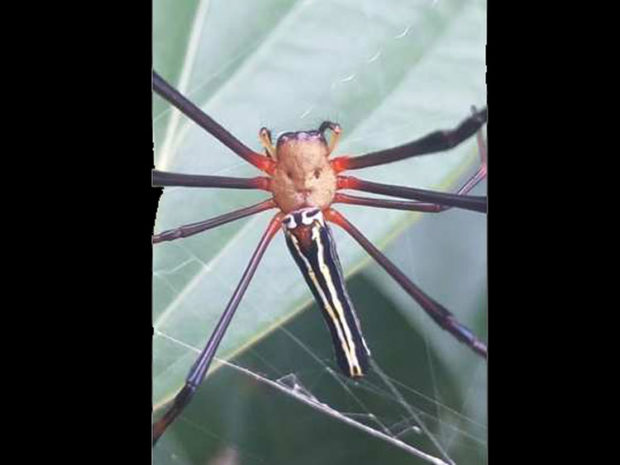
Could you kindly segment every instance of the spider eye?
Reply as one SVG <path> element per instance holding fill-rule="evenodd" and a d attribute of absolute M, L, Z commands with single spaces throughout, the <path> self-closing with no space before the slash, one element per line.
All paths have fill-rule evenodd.
<path fill-rule="evenodd" d="M 314 172 L 314 176 L 317 180 L 319 178 L 321 174 L 321 170 L 320 169 L 316 169 Z"/>
<path fill-rule="evenodd" d="M 286 173 L 285 173 L 287 177 L 287 178 L 291 179 L 292 177 L 292 171 L 286 171 Z"/>

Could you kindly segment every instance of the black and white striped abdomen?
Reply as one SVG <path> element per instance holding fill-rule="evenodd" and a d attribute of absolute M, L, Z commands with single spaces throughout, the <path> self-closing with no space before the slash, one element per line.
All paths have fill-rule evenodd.
<path fill-rule="evenodd" d="M 338 365 L 348 377 L 361 377 L 367 372 L 370 352 L 364 340 L 356 313 L 344 283 L 344 277 L 331 232 L 324 220 L 322 213 L 319 208 L 304 208 L 291 213 L 282 220 L 288 247 L 321 309 L 331 334 Z"/>

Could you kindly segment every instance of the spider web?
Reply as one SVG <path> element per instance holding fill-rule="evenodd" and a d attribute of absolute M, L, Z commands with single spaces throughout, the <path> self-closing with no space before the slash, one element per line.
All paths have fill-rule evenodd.
<path fill-rule="evenodd" d="M 334 463 L 356 461 L 359 450 L 375 450 L 388 463 L 486 463 L 486 428 L 485 409 L 479 405 L 485 399 L 486 365 L 431 322 L 423 323 L 425 316 L 405 295 L 400 302 L 398 291 L 386 281 L 385 291 L 394 297 L 380 296 L 382 287 L 376 283 L 380 270 L 370 265 L 367 270 L 349 280 L 349 289 L 357 305 L 364 331 L 373 351 L 373 366 L 368 376 L 357 382 L 342 376 L 335 364 L 329 336 L 315 304 L 231 361 L 217 360 L 224 365 L 207 379 L 195 401 L 180 419 L 194 433 L 174 433 L 157 446 L 170 450 L 171 458 L 178 454 L 178 447 L 197 433 L 203 448 L 206 443 L 232 461 L 223 463 L 288 463 L 254 445 L 246 429 L 267 429 L 270 441 L 279 435 L 278 428 L 288 429 L 302 417 L 304 426 L 286 434 L 301 437 L 328 449 L 338 447 L 315 433 L 315 429 L 327 428 L 342 441 L 341 430 L 325 423 L 336 422 L 361 433 L 357 435 L 344 435 L 346 442 L 338 444 L 342 454 L 349 457 L 327 462 Z M 439 239 L 438 250 L 457 238 L 453 251 L 461 249 L 473 255 L 479 251 L 472 245 L 477 241 L 484 242 L 484 235 L 475 239 L 480 232 L 475 225 L 464 222 L 465 212 L 454 212 L 441 217 L 418 222 L 409 234 L 404 235 L 387 249 L 388 255 L 408 272 L 407 263 L 416 263 L 420 248 L 428 253 L 429 244 L 438 242 L 429 232 L 458 230 L 457 236 Z M 237 415 L 246 424 L 241 432 L 214 419 L 212 400 L 221 401 L 221 390 L 230 392 L 231 399 L 217 408 L 223 418 Z M 417 332 L 403 326 L 403 315 L 419 315 L 421 331 Z M 264 414 L 254 412 L 256 405 L 265 405 L 272 418 L 267 422 Z M 315 411 L 312 416 L 301 407 L 286 404 L 287 397 Z M 398 454 L 387 455 L 386 446 L 412 457 L 407 460 Z M 156 335 L 179 345 L 186 345 L 158 331 Z M 461 374 L 454 376 L 445 370 L 464 367 Z M 187 451 L 189 463 L 199 463 L 191 451 Z M 380 441 L 384 446 L 368 446 L 367 441 Z M 400 352 L 401 362 L 394 364 L 394 352 Z M 450 384 L 458 385 L 457 393 L 451 393 Z M 199 347 L 187 347 L 196 356 Z M 237 397 L 237 392 L 246 392 L 241 401 Z M 250 304 L 244 310 L 252 312 L 254 305 Z M 471 239 L 463 241 L 463 232 Z M 207 463 L 218 463 L 212 458 Z"/>
<path fill-rule="evenodd" d="M 428 363 L 430 386 L 418 388 L 419 382 L 411 385 L 401 371 L 396 379 L 387 374 L 378 360 L 383 358 L 380 353 L 375 356 L 370 374 L 360 381 L 353 381 L 341 375 L 334 363 L 329 340 L 316 308 L 312 308 L 290 323 L 281 327 L 273 334 L 233 361 L 223 361 L 222 373 L 210 378 L 203 398 L 207 404 L 183 416 L 189 425 L 208 435 L 214 431 L 204 426 L 212 422 L 212 408 L 205 409 L 210 397 L 219 390 L 218 384 L 226 385 L 231 392 L 249 389 L 255 394 L 242 402 L 251 405 L 272 402 L 282 405 L 282 399 L 273 399 L 283 394 L 313 409 L 326 418 L 314 418 L 305 413 L 307 425 L 302 430 L 314 431 L 311 425 L 323 425 L 328 417 L 389 446 L 415 457 L 420 461 L 403 460 L 403 463 L 469 463 L 456 460 L 453 452 L 469 457 L 471 462 L 484 463 L 486 443 L 486 426 L 480 420 L 470 416 L 466 398 L 458 407 L 447 403 L 448 396 L 439 394 L 434 378 L 446 378 L 437 372 L 433 363 Z M 244 463 L 281 463 L 271 456 L 257 456 L 250 446 L 245 446 L 248 438 L 241 434 L 231 443 L 236 434 L 229 431 L 228 439 L 217 438 L 216 443 L 222 442 L 225 448 L 235 450 Z M 398 350 L 423 352 L 422 361 L 431 355 L 425 336 L 421 334 L 416 343 L 398 345 Z M 463 391 L 472 391 L 484 378 L 484 362 L 478 362 Z M 278 410 L 277 425 L 291 425 L 300 409 L 292 407 L 295 413 L 286 413 L 287 406 Z M 358 437 L 345 446 L 341 445 L 344 450 L 357 450 L 364 439 Z M 245 415 L 243 420 L 264 425 L 264 418 L 259 415 Z M 233 399 L 223 410 L 230 412 L 238 401 Z M 354 278 L 351 286 L 354 292 L 359 290 L 358 278 Z M 241 375 L 241 379 L 224 372 L 231 371 Z M 408 356 L 403 358 L 415 363 L 416 357 Z M 394 344 L 400 341 L 392 334 L 390 338 Z M 248 388 L 248 379 L 257 383 Z M 318 441 L 315 433 L 309 441 Z M 374 324 L 366 318 L 363 323 Z M 194 347 L 192 351 L 196 354 L 200 351 Z M 392 322 L 387 324 L 388 329 L 392 328 Z"/>
<path fill-rule="evenodd" d="M 154 463 L 207 463 L 211 464 L 266 463 L 486 463 L 486 365 L 432 323 L 414 303 L 369 260 L 341 230 L 333 230 L 349 281 L 349 288 L 374 358 L 370 374 L 357 383 L 342 376 L 335 365 L 329 336 L 304 284 L 280 237 L 276 238 L 265 256 L 218 353 L 220 359 L 186 411 L 155 448 Z M 485 3 L 461 1 L 394 2 L 389 5 L 395 19 L 385 20 L 386 12 L 371 1 L 273 1 L 275 25 L 261 40 L 240 40 L 231 50 L 213 50 L 215 23 L 198 20 L 204 16 L 230 26 L 220 1 L 199 1 L 180 73 L 176 72 L 178 87 L 248 144 L 263 123 L 278 131 L 312 128 L 325 118 L 346 123 L 340 153 L 361 153 L 402 143 L 430 130 L 452 126 L 472 103 L 480 105 L 481 90 L 465 74 L 451 75 L 444 70 L 477 59 L 465 45 Z M 186 240 L 157 246 L 154 258 L 154 399 L 159 408 L 175 393 L 229 297 L 266 222 L 269 212 Z M 462 212 L 448 212 L 433 218 L 395 212 L 341 207 L 342 211 L 414 280 L 474 329 L 484 328 L 484 287 L 484 268 L 484 221 Z M 154 108 L 157 168 L 215 175 L 252 176 L 257 173 L 169 107 Z M 448 190 L 476 163 L 475 143 L 448 154 L 381 167 L 359 174 L 372 180 Z M 155 230 L 160 231 L 254 203 L 265 194 L 232 192 L 220 193 L 171 188 L 162 197 Z M 331 17 L 346 17 L 350 28 L 364 31 L 364 41 L 345 29 L 337 44 L 347 49 L 347 60 L 328 56 L 325 72 L 310 72 L 311 79 L 296 79 L 313 56 L 303 32 L 297 37 L 290 32 L 305 28 L 319 10 L 326 10 L 319 24 Z M 273 71 L 289 77 L 280 81 L 267 70 L 269 81 L 256 70 L 267 68 L 267 57 L 272 57 Z M 335 29 L 329 25 L 313 38 L 313 45 L 329 55 L 327 46 L 317 38 Z M 306 57 L 286 71 L 281 68 L 300 55 Z M 275 96 L 287 104 L 275 104 L 267 82 L 277 89 Z M 163 61 L 155 67 L 167 77 Z M 251 8 L 246 3 L 231 12 Z M 256 79 L 254 90 L 244 87 Z M 480 53 L 478 42 L 469 47 Z M 333 48 L 333 36 L 324 40 Z M 420 9 L 407 10 L 412 2 Z M 410 62 L 397 63 L 405 55 Z M 415 219 L 415 225 L 399 235 Z M 257 10 L 247 14 L 267 14 Z"/>

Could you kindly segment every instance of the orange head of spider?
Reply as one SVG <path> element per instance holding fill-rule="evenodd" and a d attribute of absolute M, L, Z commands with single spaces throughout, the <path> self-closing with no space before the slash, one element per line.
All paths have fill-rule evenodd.
<path fill-rule="evenodd" d="M 275 201 L 282 211 L 286 213 L 306 207 L 317 207 L 322 210 L 330 206 L 336 193 L 337 177 L 329 162 L 330 149 L 321 130 L 283 133 L 278 139 L 275 149 L 276 167 L 271 182 L 271 188 Z"/>

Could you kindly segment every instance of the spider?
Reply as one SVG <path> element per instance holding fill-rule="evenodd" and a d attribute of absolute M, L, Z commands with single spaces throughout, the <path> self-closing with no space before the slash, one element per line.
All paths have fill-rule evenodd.
<path fill-rule="evenodd" d="M 480 131 L 487 118 L 487 109 L 477 110 L 472 107 L 472 114 L 453 129 L 436 131 L 414 141 L 397 147 L 354 157 L 344 156 L 331 158 L 343 129 L 337 123 L 325 121 L 315 130 L 288 132 L 280 135 L 274 146 L 270 130 L 264 127 L 259 130 L 259 139 L 264 149 L 264 154 L 253 151 L 182 95 L 154 71 L 153 90 L 234 152 L 267 175 L 251 178 L 240 178 L 153 171 L 153 185 L 213 188 L 258 189 L 271 193 L 271 199 L 214 218 L 154 234 L 153 244 L 191 236 L 230 222 L 270 209 L 277 209 L 253 254 L 230 300 L 204 348 L 190 370 L 184 385 L 162 417 L 153 424 L 153 446 L 189 402 L 206 375 L 218 347 L 270 241 L 280 229 L 284 232 L 287 245 L 318 305 L 329 329 L 338 366 L 345 375 L 351 378 L 360 378 L 368 371 L 370 350 L 363 337 L 361 325 L 346 289 L 342 269 L 328 223 L 334 223 L 350 234 L 426 312 L 440 326 L 483 358 L 487 358 L 487 346 L 455 318 L 453 314 L 419 288 L 340 213 L 331 206 L 338 203 L 423 212 L 441 212 L 454 207 L 485 213 L 487 208 L 486 197 L 467 195 L 471 189 L 486 177 L 486 151 Z M 345 171 L 391 163 L 408 158 L 448 150 L 477 133 L 482 164 L 455 194 L 378 183 L 339 174 Z M 341 193 L 342 189 L 358 190 L 406 199 L 396 200 L 362 197 Z M 324 136 L 328 129 L 331 133 L 329 140 Z"/>

